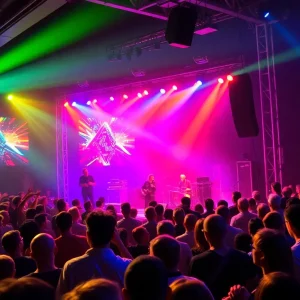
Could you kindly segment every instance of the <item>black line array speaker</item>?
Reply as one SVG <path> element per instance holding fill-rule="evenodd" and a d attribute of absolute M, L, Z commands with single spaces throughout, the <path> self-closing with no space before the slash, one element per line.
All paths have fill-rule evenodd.
<path fill-rule="evenodd" d="M 229 82 L 229 94 L 232 113 L 234 123 L 237 133 L 240 138 L 249 137 L 256 137 L 259 133 L 259 129 L 255 111 L 252 86 L 250 74 L 246 73 L 247 74 L 238 75 L 234 77 L 233 81 Z"/>
<path fill-rule="evenodd" d="M 166 30 L 165 35 L 166 39 L 171 46 L 182 48 L 187 48 L 191 46 L 194 32 L 197 19 L 197 11 L 196 7 L 191 6 L 191 7 L 178 6 L 173 8 L 170 12 L 169 16 Z"/>

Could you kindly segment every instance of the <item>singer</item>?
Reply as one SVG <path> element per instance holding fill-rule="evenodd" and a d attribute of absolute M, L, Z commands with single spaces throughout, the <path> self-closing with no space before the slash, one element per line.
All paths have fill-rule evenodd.
<path fill-rule="evenodd" d="M 90 175 L 89 174 L 87 168 L 83 169 L 83 175 L 80 177 L 79 182 L 80 187 L 81 185 L 82 190 L 82 194 L 84 202 L 90 200 L 94 206 L 93 188 L 94 185 L 95 187 L 95 182 L 93 177 Z"/>
<path fill-rule="evenodd" d="M 148 176 L 148 180 L 146 181 L 142 187 L 142 196 L 144 197 L 145 201 L 145 207 L 148 207 L 150 202 L 154 200 L 155 200 L 156 184 L 155 185 L 154 174 L 153 176 L 152 174 Z"/>

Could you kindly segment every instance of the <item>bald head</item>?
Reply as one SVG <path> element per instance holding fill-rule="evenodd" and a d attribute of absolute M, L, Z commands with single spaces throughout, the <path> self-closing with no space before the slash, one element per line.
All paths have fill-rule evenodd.
<path fill-rule="evenodd" d="M 238 201 L 238 208 L 240 212 L 247 212 L 249 208 L 249 203 L 247 199 L 245 198 L 240 198 Z"/>
<path fill-rule="evenodd" d="M 2 280 L 8 278 L 13 278 L 15 274 L 15 265 L 14 261 L 10 256 L 4 255 L 0 255 L 0 280 Z"/>
<path fill-rule="evenodd" d="M 214 214 L 205 218 L 203 227 L 204 229 L 205 238 L 211 246 L 217 246 L 221 243 L 223 243 L 225 237 L 227 232 L 227 225 L 225 220 L 222 216 Z"/>
<path fill-rule="evenodd" d="M 275 194 L 270 194 L 272 195 L 269 195 L 268 199 L 268 203 L 270 207 L 270 208 L 272 211 L 276 211 L 281 209 L 281 197 L 279 195 Z"/>
<path fill-rule="evenodd" d="M 51 258 L 54 257 L 55 246 L 55 242 L 52 236 L 48 234 L 43 233 L 35 236 L 31 242 L 30 247 L 31 255 L 37 262 L 41 260 L 46 260 Z"/>

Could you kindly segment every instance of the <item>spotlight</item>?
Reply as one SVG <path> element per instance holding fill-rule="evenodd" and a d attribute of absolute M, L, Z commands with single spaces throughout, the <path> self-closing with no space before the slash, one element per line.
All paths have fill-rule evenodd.
<path fill-rule="evenodd" d="M 13 100 L 14 96 L 13 98 L 13 95 L 8 95 L 7 99 L 9 100 Z"/>
<path fill-rule="evenodd" d="M 177 86 L 175 85 L 174 84 L 172 88 L 174 89 L 172 90 L 177 90 Z"/>
<path fill-rule="evenodd" d="M 218 81 L 220 84 L 224 83 L 224 79 L 220 78 L 219 77 Z"/>
<path fill-rule="evenodd" d="M 271 13 L 267 12 L 264 14 L 264 18 L 268 18 L 270 14 Z"/>
<path fill-rule="evenodd" d="M 140 98 L 143 96 L 141 95 L 143 94 L 139 93 L 136 95 Z"/>
<path fill-rule="evenodd" d="M 97 99 L 94 99 L 93 102 L 95 105 L 97 103 Z"/>
<path fill-rule="evenodd" d="M 163 94 L 167 93 L 166 92 L 165 89 L 160 89 L 160 93 Z"/>
<path fill-rule="evenodd" d="M 111 96 L 109 99 L 111 100 L 109 101 L 114 101 L 114 97 Z"/>
<path fill-rule="evenodd" d="M 147 90 L 144 90 L 144 95 L 148 95 L 149 94 Z"/>
<path fill-rule="evenodd" d="M 195 84 L 197 86 L 201 86 L 202 85 L 202 81 L 198 80 Z"/>
<path fill-rule="evenodd" d="M 91 105 L 91 101 L 89 101 L 91 100 L 87 101 L 86 105 L 87 103 L 87 105 Z"/>
<path fill-rule="evenodd" d="M 72 102 L 72 106 L 74 107 L 78 104 L 76 102 Z"/>
<path fill-rule="evenodd" d="M 233 76 L 231 75 L 227 75 L 227 80 L 229 81 L 233 81 Z"/>
<path fill-rule="evenodd" d="M 70 105 L 68 104 L 70 103 L 66 102 L 64 103 L 64 107 L 66 107 Z"/>
<path fill-rule="evenodd" d="M 123 97 L 124 99 L 128 99 L 128 95 L 124 94 Z"/>

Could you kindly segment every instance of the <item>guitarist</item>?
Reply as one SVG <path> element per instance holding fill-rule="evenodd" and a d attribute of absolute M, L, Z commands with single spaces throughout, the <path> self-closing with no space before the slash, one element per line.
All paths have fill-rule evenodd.
<path fill-rule="evenodd" d="M 155 200 L 156 185 L 154 179 L 154 174 L 153 176 L 152 174 L 148 176 L 148 180 L 146 181 L 142 187 L 142 195 L 144 196 L 145 200 L 145 207 L 147 207 L 149 206 L 149 202 Z"/>
<path fill-rule="evenodd" d="M 181 174 L 180 177 L 179 188 L 181 193 L 183 193 L 185 197 L 191 197 L 191 182 L 188 180 L 187 180 L 185 175 L 183 174 Z"/>

